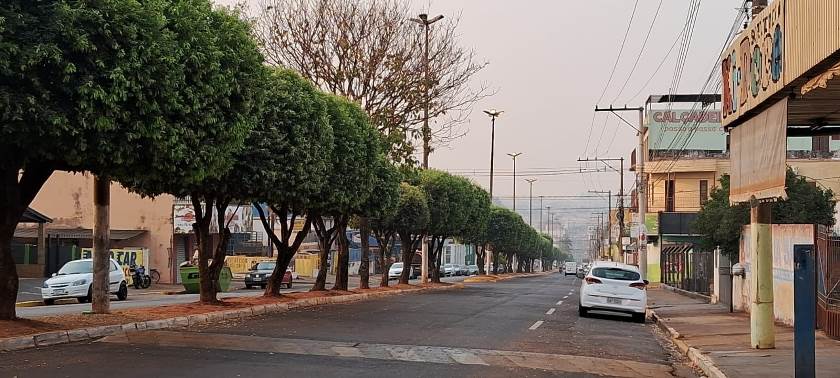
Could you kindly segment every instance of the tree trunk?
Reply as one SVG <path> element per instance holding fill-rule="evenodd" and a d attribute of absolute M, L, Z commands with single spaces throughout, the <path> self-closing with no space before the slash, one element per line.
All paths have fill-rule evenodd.
<path fill-rule="evenodd" d="M 274 270 L 269 278 L 264 295 L 269 297 L 280 296 L 280 290 L 283 284 L 283 278 L 300 245 L 310 230 L 312 222 L 312 217 L 307 216 L 303 227 L 292 240 L 292 234 L 294 230 L 295 219 L 300 215 L 292 211 L 286 206 L 273 206 L 272 209 L 271 219 L 269 220 L 261 204 L 254 203 L 261 221 L 271 243 L 276 251 L 276 264 Z M 279 216 L 281 223 L 281 234 L 279 238 L 274 231 L 274 219 Z"/>
<path fill-rule="evenodd" d="M 479 245 L 476 249 L 476 264 L 478 268 L 478 275 L 486 275 L 485 263 L 486 255 L 486 250 L 484 245 Z"/>
<path fill-rule="evenodd" d="M 431 238 L 434 242 L 429 251 L 434 251 L 430 257 L 434 257 L 430 260 L 432 267 L 432 275 L 431 273 L 432 282 L 437 283 L 441 283 L 440 270 L 442 259 L 442 252 L 444 241 L 447 239 L 444 237 Z"/>
<path fill-rule="evenodd" d="M 379 247 L 380 264 L 382 268 L 380 283 L 380 287 L 389 287 L 389 271 L 391 264 L 390 258 L 391 254 L 390 248 L 392 235 L 387 235 L 381 238 L 379 234 L 376 234 L 377 240 Z"/>
<path fill-rule="evenodd" d="M 408 284 L 410 277 L 412 268 L 412 264 L 414 255 L 414 242 L 411 234 L 406 234 L 400 233 L 403 268 L 399 281 L 400 284 Z"/>
<path fill-rule="evenodd" d="M 335 290 L 347 291 L 349 288 L 349 242 L 346 233 L 346 226 L 347 222 L 342 220 L 336 232 L 338 256 L 337 256 L 336 279 L 333 288 Z"/>
<path fill-rule="evenodd" d="M 91 286 L 91 292 L 92 312 L 98 314 L 106 314 L 110 312 L 110 292 L 109 288 L 110 256 L 110 225 L 109 221 L 110 203 L 110 180 L 99 176 L 94 176 L 94 211 L 93 250 L 92 256 L 93 264 L 93 282 Z"/>
<path fill-rule="evenodd" d="M 336 220 L 333 220 L 333 227 L 329 228 L 326 227 L 322 216 L 315 216 L 315 227 L 319 240 L 319 258 L 320 262 L 319 271 L 315 283 L 310 291 L 326 291 L 326 281 L 328 273 L 329 257 L 329 253 L 333 245 L 336 227 Z"/>
<path fill-rule="evenodd" d="M 215 286 L 212 280 L 209 264 L 210 259 L 213 254 L 213 248 L 210 227 L 213 210 L 214 209 L 212 201 L 205 198 L 205 204 L 201 203 L 202 197 L 195 193 L 190 195 L 196 217 L 196 221 L 193 225 L 194 232 L 197 240 L 199 254 L 198 258 L 199 282 L 200 295 L 199 299 L 201 303 L 208 304 L 217 303 L 215 292 Z"/>
<path fill-rule="evenodd" d="M 360 289 L 369 289 L 370 273 L 370 247 L 369 242 L 370 230 L 367 217 L 359 217 L 359 227 L 361 242 L 361 260 L 359 270 L 360 283 L 359 286 Z"/>
<path fill-rule="evenodd" d="M 0 320 L 12 320 L 16 318 L 15 306 L 19 284 L 15 263 L 11 253 L 11 242 L 13 238 L 15 229 L 23 214 L 29 205 L 54 170 L 36 166 L 26 168 L 10 164 L 0 169 Z"/>
<path fill-rule="evenodd" d="M 227 226 L 226 214 L 226 210 L 229 204 L 229 200 L 225 199 L 216 199 L 216 211 L 217 227 L 219 231 L 219 241 L 215 248 L 212 258 L 212 263 L 208 265 L 209 280 L 211 289 L 210 296 L 212 296 L 214 302 L 218 302 L 218 293 L 222 291 L 220 283 L 220 275 L 225 263 L 225 258 L 227 254 L 227 249 L 231 234 Z"/>

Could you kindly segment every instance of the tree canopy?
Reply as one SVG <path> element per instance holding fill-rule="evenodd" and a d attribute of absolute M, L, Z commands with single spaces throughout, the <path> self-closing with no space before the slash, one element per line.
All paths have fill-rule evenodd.
<path fill-rule="evenodd" d="M 723 175 L 719 181 L 719 186 L 713 190 L 708 201 L 703 205 L 696 220 L 692 226 L 694 231 L 702 236 L 701 247 L 708 250 L 720 247 L 721 251 L 732 259 L 737 260 L 739 253 L 739 244 L 742 227 L 750 222 L 748 204 L 730 205 L 729 200 L 730 179 L 728 175 Z M 786 188 L 788 195 L 788 200 L 773 203 L 771 214 L 773 223 L 782 224 L 824 224 L 830 226 L 834 224 L 834 211 L 836 202 L 830 189 L 823 189 L 809 182 L 803 177 L 796 174 L 792 169 L 788 168 L 786 175 Z"/>

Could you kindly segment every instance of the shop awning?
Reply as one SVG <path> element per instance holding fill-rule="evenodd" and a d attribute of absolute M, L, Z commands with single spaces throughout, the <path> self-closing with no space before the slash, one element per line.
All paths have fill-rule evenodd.
<path fill-rule="evenodd" d="M 46 229 L 46 236 L 51 238 L 72 239 L 92 239 L 93 233 L 93 229 L 83 228 L 61 229 Z M 126 230 L 112 229 L 110 232 L 112 240 L 118 241 L 131 239 L 147 233 L 147 230 Z M 15 230 L 14 238 L 37 238 L 38 229 L 32 228 L 21 228 Z"/>

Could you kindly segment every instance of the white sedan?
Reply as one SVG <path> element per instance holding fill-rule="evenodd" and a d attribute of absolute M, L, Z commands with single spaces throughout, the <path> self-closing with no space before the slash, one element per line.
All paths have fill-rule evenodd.
<path fill-rule="evenodd" d="M 68 261 L 61 269 L 50 278 L 45 281 L 41 289 L 42 298 L 47 305 L 53 304 L 56 299 L 75 298 L 81 303 L 89 302 L 91 298 L 91 289 L 93 278 L 93 263 L 91 259 Z M 123 271 L 115 260 L 111 259 L 109 263 L 109 292 L 117 296 L 118 300 L 125 300 L 127 296 L 127 285 Z"/>
<path fill-rule="evenodd" d="M 395 262 L 390 266 L 388 275 L 390 280 L 391 279 L 397 279 L 401 276 L 403 268 L 403 263 L 401 262 Z"/>
<path fill-rule="evenodd" d="M 647 280 L 642 280 L 638 268 L 634 266 L 616 262 L 600 261 L 594 263 L 582 282 L 580 290 L 579 315 L 584 318 L 590 310 L 600 310 L 632 314 L 634 321 L 643 323 L 645 319 L 647 300 L 646 288 L 648 284 Z"/>

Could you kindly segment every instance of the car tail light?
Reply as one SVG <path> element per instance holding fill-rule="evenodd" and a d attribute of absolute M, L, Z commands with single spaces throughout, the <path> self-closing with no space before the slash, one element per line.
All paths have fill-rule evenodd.
<path fill-rule="evenodd" d="M 598 279 L 593 277 L 586 277 L 585 280 L 587 283 L 588 284 L 599 284 L 603 283 Z"/>
<path fill-rule="evenodd" d="M 647 285 L 645 283 L 639 282 L 634 282 L 636 283 L 632 283 L 628 286 L 633 287 L 641 290 L 645 290 Z"/>

